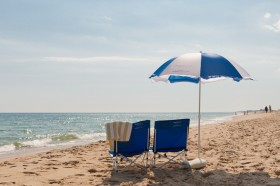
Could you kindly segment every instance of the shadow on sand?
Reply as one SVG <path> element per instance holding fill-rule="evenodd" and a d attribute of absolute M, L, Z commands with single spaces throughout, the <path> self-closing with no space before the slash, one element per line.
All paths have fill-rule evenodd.
<path fill-rule="evenodd" d="M 179 168 L 166 168 L 164 169 L 149 169 L 145 170 L 137 169 L 130 169 L 123 171 L 117 173 L 113 171 L 111 173 L 111 177 L 105 179 L 101 185 L 165 185 L 178 185 L 176 186 L 185 185 L 196 185 L 207 186 L 211 185 L 216 186 L 241 186 L 245 185 L 258 186 L 280 186 L 280 178 L 271 178 L 268 173 L 264 172 L 242 172 L 238 174 L 228 173 L 223 170 L 216 170 L 204 172 L 198 170 L 194 170 Z"/>

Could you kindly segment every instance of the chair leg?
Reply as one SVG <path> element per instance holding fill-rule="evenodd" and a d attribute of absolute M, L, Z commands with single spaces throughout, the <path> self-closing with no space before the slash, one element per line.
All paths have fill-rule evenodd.
<path fill-rule="evenodd" d="M 145 152 L 143 160 L 144 167 L 147 168 L 148 166 L 148 152 Z"/>
<path fill-rule="evenodd" d="M 152 160 L 152 166 L 155 167 L 156 167 L 156 158 L 155 153 Z"/>
<path fill-rule="evenodd" d="M 142 161 L 141 161 L 145 167 L 145 161 L 146 153 L 144 153 L 142 159 Z"/>
<path fill-rule="evenodd" d="M 146 152 L 146 166 L 144 167 L 148 168 L 149 166 L 149 152 Z"/>
<path fill-rule="evenodd" d="M 113 157 L 113 164 L 115 172 L 118 172 L 118 163 L 117 156 L 115 157 Z"/>
<path fill-rule="evenodd" d="M 149 156 L 150 156 L 149 152 L 144 152 L 144 153 L 133 157 L 135 158 L 131 159 L 120 154 L 117 154 L 113 157 L 112 158 L 113 165 L 115 172 L 118 172 L 119 170 L 118 163 L 123 160 L 127 161 L 128 165 L 125 166 L 124 169 L 127 168 L 133 164 L 143 169 L 146 168 L 144 169 L 148 168 L 149 164 Z"/>
<path fill-rule="evenodd" d="M 178 156 L 182 157 L 182 154 L 186 151 L 182 151 L 180 152 L 175 156 L 173 158 L 169 158 L 165 155 L 163 155 L 159 154 L 160 158 L 162 156 L 163 157 L 167 159 L 169 160 L 160 166 L 156 168 L 159 169 L 166 165 L 167 163 L 172 162 L 177 164 L 181 164 L 180 163 L 175 161 L 174 158 L 175 160 Z"/>
<path fill-rule="evenodd" d="M 185 152 L 184 150 L 181 154 L 180 152 L 180 161 L 183 162 L 184 162 Z"/>
<path fill-rule="evenodd" d="M 130 159 L 127 157 L 120 155 L 121 158 L 126 161 L 130 163 L 124 167 L 126 168 L 132 165 L 133 164 L 141 168 L 147 168 L 145 165 L 145 160 L 146 162 L 145 155 L 146 154 L 142 155 L 144 154 L 140 155 L 137 157 L 136 156 L 134 160 Z M 136 162 L 140 157 L 142 157 L 141 164 Z M 143 165 L 144 163 L 144 167 Z"/>

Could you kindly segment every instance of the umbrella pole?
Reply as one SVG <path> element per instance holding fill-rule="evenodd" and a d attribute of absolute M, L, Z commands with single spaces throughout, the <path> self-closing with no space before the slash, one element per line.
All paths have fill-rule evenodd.
<path fill-rule="evenodd" d="M 199 105 L 198 120 L 198 158 L 200 158 L 200 126 L 201 112 L 201 80 L 200 78 L 199 85 Z"/>
<path fill-rule="evenodd" d="M 200 158 L 200 127 L 201 111 L 201 79 L 200 77 L 199 86 L 199 103 L 198 120 L 198 157 L 196 159 L 189 161 L 189 164 L 192 169 L 197 169 L 205 167 L 207 162 L 206 161 L 206 160 Z"/>

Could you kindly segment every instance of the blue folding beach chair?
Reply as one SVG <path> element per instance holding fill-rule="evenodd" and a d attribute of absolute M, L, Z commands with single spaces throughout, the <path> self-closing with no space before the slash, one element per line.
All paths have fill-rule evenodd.
<path fill-rule="evenodd" d="M 132 126 L 131 135 L 129 141 L 125 142 L 118 141 L 114 141 L 114 149 L 109 151 L 110 154 L 113 158 L 113 163 L 115 171 L 118 171 L 118 166 L 119 162 L 124 160 L 128 162 L 129 163 L 126 167 L 130 166 L 130 165 L 134 164 L 140 167 L 141 168 L 146 168 L 148 165 L 148 158 L 150 139 L 150 120 L 144 120 L 146 121 L 142 121 L 135 123 L 133 123 Z M 141 156 L 143 160 L 137 162 L 137 161 Z"/>
<path fill-rule="evenodd" d="M 156 168 L 160 168 L 171 162 L 176 163 L 182 164 L 182 163 L 186 162 L 186 157 L 185 159 L 187 148 L 187 142 L 188 138 L 189 124 L 190 120 L 188 119 L 180 119 L 178 120 L 171 120 L 157 121 L 155 122 L 154 131 L 154 138 L 153 147 L 151 148 L 152 152 L 153 150 L 154 156 L 152 160 L 152 164 L 155 168 L 156 166 L 156 159 L 159 158 L 166 158 L 168 161 L 158 167 Z M 165 153 L 170 152 L 176 153 L 176 155 L 172 157 L 168 157 Z M 182 162 L 175 161 L 175 159 L 179 156 L 181 156 Z"/>

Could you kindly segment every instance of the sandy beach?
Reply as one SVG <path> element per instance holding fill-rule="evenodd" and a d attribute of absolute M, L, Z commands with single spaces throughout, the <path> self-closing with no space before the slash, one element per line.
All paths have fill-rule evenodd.
<path fill-rule="evenodd" d="M 0 185 L 74 185 L 262 185 L 273 186 L 280 185 L 280 112 L 252 114 L 238 117 L 231 121 L 220 124 L 203 126 L 201 130 L 201 142 L 202 148 L 201 157 L 207 161 L 207 166 L 199 170 L 190 170 L 177 165 L 170 165 L 158 170 L 151 168 L 143 170 L 133 166 L 124 171 L 116 173 L 113 169 L 111 158 L 107 153 L 108 147 L 106 141 L 101 141 L 81 146 L 77 146 L 65 149 L 53 150 L 46 152 L 18 157 L 0 159 Z M 197 127 L 190 128 L 190 135 L 188 143 L 189 152 L 187 158 L 189 160 L 196 158 Z"/>

